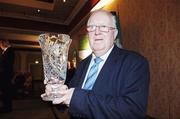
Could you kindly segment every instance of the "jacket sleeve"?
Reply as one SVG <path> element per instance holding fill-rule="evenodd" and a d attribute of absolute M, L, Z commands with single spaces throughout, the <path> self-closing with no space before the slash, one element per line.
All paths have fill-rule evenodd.
<path fill-rule="evenodd" d="M 103 95 L 97 94 L 92 90 L 84 90 L 80 88 L 75 88 L 70 104 L 70 107 L 69 112 L 75 117 L 79 117 L 93 119 L 142 119 L 145 117 L 147 105 L 148 92 L 149 82 L 149 68 L 148 63 L 145 59 L 142 58 L 135 60 L 130 60 L 124 61 L 123 72 L 121 73 L 127 74 L 123 76 L 123 87 L 122 89 L 118 88 L 117 89 L 117 90 L 121 90 L 121 94 L 118 96 Z M 117 78 L 122 78 L 122 75 L 118 74 Z M 120 85 L 117 83 L 116 88 Z M 105 85 L 104 88 L 106 88 Z M 131 58 L 133 57 L 128 57 Z"/>

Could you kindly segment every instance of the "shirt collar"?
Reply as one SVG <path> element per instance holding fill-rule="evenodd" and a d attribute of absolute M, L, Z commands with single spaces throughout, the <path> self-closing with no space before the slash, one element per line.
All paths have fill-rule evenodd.
<path fill-rule="evenodd" d="M 105 61 L 111 52 L 114 47 L 114 45 L 103 55 L 99 57 L 104 61 Z M 96 57 L 94 53 L 92 55 L 92 59 L 95 59 Z"/>
<path fill-rule="evenodd" d="M 5 47 L 3 51 L 5 51 L 9 48 L 7 46 L 6 49 Z"/>
<path fill-rule="evenodd" d="M 4 54 L 4 52 L 10 47 L 7 47 L 3 49 L 2 54 Z"/>

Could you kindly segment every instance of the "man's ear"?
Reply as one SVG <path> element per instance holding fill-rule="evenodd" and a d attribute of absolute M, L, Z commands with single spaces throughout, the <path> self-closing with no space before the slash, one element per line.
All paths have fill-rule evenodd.
<path fill-rule="evenodd" d="M 114 29 L 114 38 L 115 40 L 118 34 L 118 30 L 116 29 Z"/>

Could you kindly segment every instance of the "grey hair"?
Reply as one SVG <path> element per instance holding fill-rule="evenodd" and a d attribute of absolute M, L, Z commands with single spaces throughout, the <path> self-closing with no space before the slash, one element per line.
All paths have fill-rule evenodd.
<path fill-rule="evenodd" d="M 116 24 L 116 20 L 115 16 L 111 15 L 113 14 L 108 11 L 100 9 L 101 10 L 96 10 L 92 12 L 91 12 L 89 20 L 88 18 L 87 26 L 89 23 L 90 19 L 92 15 L 98 12 L 102 12 L 106 14 L 112 18 L 113 26 L 115 28 L 117 28 Z"/>
<path fill-rule="evenodd" d="M 112 14 L 112 19 L 114 28 L 117 28 L 116 21 L 115 15 L 114 17 Z"/>

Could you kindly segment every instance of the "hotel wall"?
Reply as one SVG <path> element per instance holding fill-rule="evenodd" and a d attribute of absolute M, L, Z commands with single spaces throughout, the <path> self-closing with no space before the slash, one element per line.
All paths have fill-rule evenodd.
<path fill-rule="evenodd" d="M 149 61 L 151 73 L 150 86 L 150 90 L 148 108 L 148 115 L 152 116 L 159 119 L 180 119 L 180 113 L 178 113 L 180 109 L 180 63 L 180 24 L 178 19 L 180 11 L 179 12 L 180 0 L 112 0 L 113 2 L 109 5 L 104 8 L 112 11 L 116 11 L 119 15 L 121 24 L 123 40 L 123 46 L 124 48 L 136 51 L 144 55 Z M 83 27 L 72 35 L 74 47 L 78 48 L 78 43 L 81 35 L 85 34 L 85 27 Z"/>
<path fill-rule="evenodd" d="M 68 59 L 71 60 L 73 59 L 73 52 L 76 51 L 77 52 L 77 58 L 76 56 L 77 60 L 77 66 L 78 64 L 80 59 L 78 57 L 79 56 L 78 53 L 79 47 L 80 45 L 79 44 L 82 37 L 86 35 L 87 31 L 86 33 L 86 22 L 85 22 L 81 23 L 81 24 L 78 28 L 74 29 L 75 30 L 71 33 L 70 37 L 71 35 L 72 42 L 70 46 L 69 52 L 69 56 Z"/>

